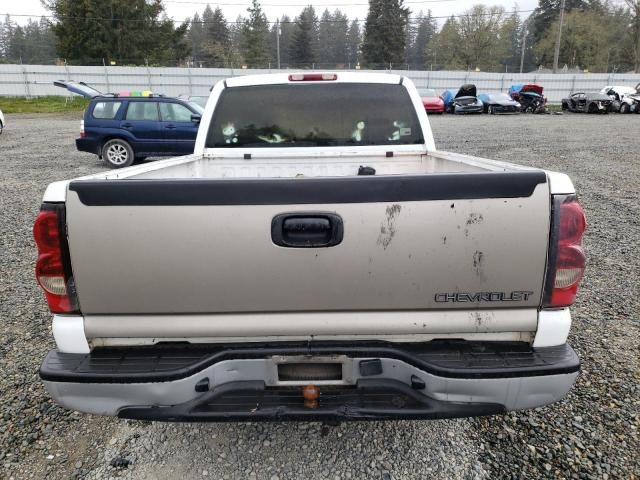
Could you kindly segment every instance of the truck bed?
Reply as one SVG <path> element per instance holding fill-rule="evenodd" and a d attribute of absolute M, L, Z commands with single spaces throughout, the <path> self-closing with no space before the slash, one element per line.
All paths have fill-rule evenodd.
<path fill-rule="evenodd" d="M 376 169 L 376 176 L 385 175 L 437 174 L 442 173 L 537 171 L 531 168 L 516 166 L 512 164 L 459 154 L 439 151 L 420 154 L 413 152 L 394 152 L 390 158 L 385 151 L 371 152 L 344 151 L 338 156 L 330 156 L 304 155 L 295 151 L 286 156 L 280 148 L 275 156 L 263 149 L 257 153 L 251 153 L 249 158 L 245 158 L 244 153 L 230 154 L 236 152 L 226 152 L 224 158 L 213 155 L 192 155 L 149 163 L 130 168 L 125 171 L 112 171 L 83 178 L 87 180 L 100 178 L 109 179 L 175 179 L 256 178 L 327 177 L 356 176 L 360 166 L 367 166 Z"/>

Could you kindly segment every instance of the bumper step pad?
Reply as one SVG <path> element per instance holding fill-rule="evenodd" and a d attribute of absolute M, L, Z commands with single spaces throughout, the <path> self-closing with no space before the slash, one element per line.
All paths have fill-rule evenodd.
<path fill-rule="evenodd" d="M 363 379 L 355 387 L 343 386 L 321 387 L 318 409 L 308 409 L 303 406 L 302 387 L 287 387 L 267 388 L 262 381 L 233 382 L 221 385 L 190 402 L 168 407 L 128 407 L 120 410 L 118 416 L 122 418 L 143 420 L 199 422 L 219 421 L 354 420 L 416 419 L 437 419 L 489 415 L 505 412 L 503 405 L 486 403 L 466 403 L 444 402 L 432 399 L 421 394 L 399 381 L 388 379 Z"/>

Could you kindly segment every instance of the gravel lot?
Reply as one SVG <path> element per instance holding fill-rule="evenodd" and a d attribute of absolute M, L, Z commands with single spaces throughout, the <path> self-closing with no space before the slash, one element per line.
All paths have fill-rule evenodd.
<path fill-rule="evenodd" d="M 49 315 L 32 273 L 35 251 L 30 230 L 47 183 L 100 171 L 105 167 L 90 155 L 76 152 L 73 141 L 78 132 L 80 114 L 67 115 L 8 115 L 8 126 L 0 138 L 1 181 L 0 342 L 0 478 L 141 478 L 372 479 L 431 478 L 435 479 L 552 478 L 640 478 L 640 313 L 638 277 L 640 270 L 640 115 L 589 116 L 585 115 L 498 117 L 436 117 L 431 121 L 439 148 L 567 172 L 573 178 L 587 213 L 589 226 L 585 242 L 590 265 L 575 307 L 571 341 L 583 361 L 583 371 L 566 401 L 540 409 L 479 419 L 424 422 L 346 423 L 334 428 L 313 424 L 171 424 L 132 422 L 68 412 L 51 403 L 36 374 L 44 352 L 53 347 Z"/>

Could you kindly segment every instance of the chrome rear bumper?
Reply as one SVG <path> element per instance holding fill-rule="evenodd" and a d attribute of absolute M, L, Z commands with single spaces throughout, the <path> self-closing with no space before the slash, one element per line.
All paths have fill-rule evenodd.
<path fill-rule="evenodd" d="M 228 421 L 337 419 L 442 418 L 484 415 L 545 405 L 562 399 L 574 383 L 579 371 L 579 359 L 568 345 L 534 349 L 516 342 L 433 342 L 417 345 L 386 344 L 378 342 L 358 344 L 277 344 L 257 347 L 253 345 L 115 349 L 98 351 L 85 355 L 50 352 L 42 366 L 40 374 L 50 395 L 63 406 L 80 411 L 131 418 L 174 421 Z M 342 366 L 340 377 L 329 380 L 306 379 L 297 381 L 282 380 L 278 373 L 278 364 L 289 358 L 340 362 Z M 309 382 L 320 388 L 319 406 L 314 409 L 304 408 L 301 387 Z"/>

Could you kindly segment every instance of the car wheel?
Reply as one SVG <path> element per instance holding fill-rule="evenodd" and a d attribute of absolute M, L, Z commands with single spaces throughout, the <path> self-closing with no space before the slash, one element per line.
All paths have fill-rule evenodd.
<path fill-rule="evenodd" d="M 567 103 L 563 102 L 561 107 L 562 111 L 568 111 L 569 109 L 569 107 Z"/>
<path fill-rule="evenodd" d="M 102 155 L 103 160 L 112 168 L 121 168 L 129 166 L 134 162 L 134 153 L 132 148 L 126 141 L 119 139 L 113 139 L 106 142 L 103 146 Z"/>
<path fill-rule="evenodd" d="M 0 122 L 0 134 L 2 134 L 3 130 L 3 124 L 4 123 Z"/>
<path fill-rule="evenodd" d="M 620 113 L 625 114 L 630 113 L 630 105 L 626 103 L 622 103 L 620 107 Z"/>
<path fill-rule="evenodd" d="M 589 104 L 587 111 L 591 114 L 596 113 L 597 113 L 598 108 L 596 104 L 594 103 Z"/>

